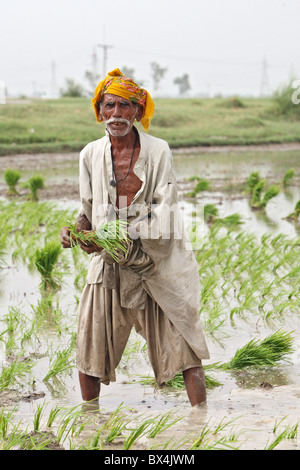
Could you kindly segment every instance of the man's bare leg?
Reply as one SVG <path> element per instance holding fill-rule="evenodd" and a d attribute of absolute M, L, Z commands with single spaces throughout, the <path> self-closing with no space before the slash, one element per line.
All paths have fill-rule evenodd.
<path fill-rule="evenodd" d="M 98 400 L 99 399 L 100 391 L 100 383 L 99 378 L 87 375 L 79 371 L 79 379 L 82 397 L 84 401 Z"/>
<path fill-rule="evenodd" d="M 192 406 L 204 404 L 206 401 L 206 388 L 205 377 L 203 367 L 194 367 L 183 371 L 183 376 L 185 384 L 188 397 Z"/>

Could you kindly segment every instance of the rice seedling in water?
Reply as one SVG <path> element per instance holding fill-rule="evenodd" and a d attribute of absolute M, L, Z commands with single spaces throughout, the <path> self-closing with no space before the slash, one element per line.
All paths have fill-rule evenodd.
<path fill-rule="evenodd" d="M 289 214 L 286 218 L 288 220 L 298 223 L 300 222 L 300 199 L 296 204 L 293 212 Z"/>
<path fill-rule="evenodd" d="M 28 361 L 23 361 L 21 362 L 17 360 L 13 362 L 9 366 L 3 367 L 2 371 L 0 375 L 0 391 L 7 389 L 11 384 L 16 382 L 20 379 L 26 374 L 30 373 L 35 363 Z"/>
<path fill-rule="evenodd" d="M 8 195 L 11 196 L 18 195 L 18 192 L 16 188 L 17 185 L 21 176 L 19 170 L 7 169 L 4 174 L 4 177 L 6 182 L 8 186 Z"/>
<path fill-rule="evenodd" d="M 58 283 L 53 277 L 53 271 L 56 264 L 62 248 L 60 243 L 53 241 L 47 243 L 43 248 L 36 250 L 35 255 L 35 265 L 40 273 L 42 277 L 42 287 L 45 289 L 51 287 L 53 288 L 58 287 Z"/>
<path fill-rule="evenodd" d="M 74 244 L 78 242 L 88 246 L 93 246 L 100 250 L 104 250 L 111 255 L 113 259 L 117 260 L 119 255 L 120 251 L 126 255 L 128 251 L 131 241 L 128 234 L 128 225 L 127 221 L 119 219 L 105 223 L 96 230 L 92 231 L 85 231 L 77 232 L 75 224 L 69 224 L 70 234 Z"/>
<path fill-rule="evenodd" d="M 3 440 L 4 439 L 7 437 L 9 425 L 11 421 L 13 414 L 15 410 L 14 409 L 7 413 L 4 412 L 4 408 L 3 406 L 0 412 L 0 436 Z"/>
<path fill-rule="evenodd" d="M 60 351 L 56 352 L 54 357 L 51 359 L 48 373 L 46 375 L 43 380 L 46 382 L 50 380 L 50 379 L 67 370 L 68 370 L 73 367 L 74 363 L 74 359 L 72 356 L 73 352 L 71 347 L 68 348 Z"/>
<path fill-rule="evenodd" d="M 261 179 L 259 172 L 252 172 L 246 181 L 246 190 L 251 196 L 252 194 L 254 189 Z"/>
<path fill-rule="evenodd" d="M 45 179 L 40 176 L 32 176 L 25 184 L 24 182 L 24 187 L 29 189 L 30 191 L 28 198 L 33 201 L 38 201 L 38 192 L 39 190 L 44 188 L 45 187 L 44 180 Z"/>
<path fill-rule="evenodd" d="M 164 414 L 165 415 L 160 416 L 152 422 L 151 421 L 150 429 L 147 435 L 148 435 L 149 438 L 153 438 L 164 431 L 183 419 L 183 417 L 173 417 L 174 413 L 173 411 L 170 411 Z"/>
<path fill-rule="evenodd" d="M 268 188 L 263 195 L 263 191 L 265 187 L 265 180 L 262 180 L 257 183 L 253 189 L 251 200 L 251 208 L 256 209 L 265 209 L 269 201 L 273 198 L 279 194 L 279 188 L 277 185 L 273 185 Z"/>
<path fill-rule="evenodd" d="M 204 204 L 203 213 L 205 222 L 210 223 L 212 223 L 218 215 L 218 208 L 213 204 L 206 204 L 205 206 Z"/>
<path fill-rule="evenodd" d="M 128 436 L 124 439 L 123 446 L 123 450 L 128 450 L 132 449 L 133 446 L 136 441 L 147 433 L 147 429 L 148 429 L 152 422 L 153 421 L 149 419 L 145 419 L 147 420 L 142 421 L 137 427 L 132 430 Z"/>
<path fill-rule="evenodd" d="M 129 421 L 125 419 L 122 411 L 123 407 L 121 403 L 114 412 L 112 412 L 109 418 L 106 422 L 102 429 L 104 435 L 103 440 L 103 444 L 107 444 L 115 440 L 116 438 L 121 436 L 127 425 Z"/>
<path fill-rule="evenodd" d="M 198 178 L 198 181 L 195 187 L 192 191 L 187 194 L 188 197 L 196 197 L 197 194 L 201 192 L 209 190 L 210 186 L 210 185 L 209 181 L 203 180 L 199 180 Z"/>
<path fill-rule="evenodd" d="M 298 422 L 294 425 L 289 425 L 285 426 L 284 430 L 279 433 L 270 444 L 268 442 L 266 446 L 265 446 L 264 450 L 272 450 L 276 447 L 284 440 L 288 439 L 292 440 L 297 438 L 299 422 Z M 278 423 L 276 422 L 274 426 L 273 432 L 275 435 L 278 430 L 278 427 L 286 417 L 285 417 Z"/>
<path fill-rule="evenodd" d="M 41 405 L 37 405 L 37 409 L 34 415 L 33 426 L 34 424 L 34 430 L 35 432 L 39 431 L 40 426 L 41 422 L 41 420 L 44 408 L 45 408 L 45 402 Z"/>
<path fill-rule="evenodd" d="M 295 173 L 294 170 L 295 169 L 290 169 L 288 170 L 287 170 L 281 182 L 284 187 L 287 187 L 290 183 L 291 179 L 293 178 Z"/>
<path fill-rule="evenodd" d="M 53 408 L 51 408 L 48 418 L 46 426 L 49 428 L 53 425 L 54 421 L 58 415 L 62 408 L 62 407 L 57 405 Z"/>
<path fill-rule="evenodd" d="M 241 215 L 237 213 L 235 213 L 222 218 L 217 218 L 214 222 L 221 225 L 230 226 L 228 227 L 242 224 L 243 222 L 241 218 Z"/>
<path fill-rule="evenodd" d="M 216 436 L 221 430 L 223 431 L 227 426 L 231 425 L 231 421 L 227 423 L 223 423 L 223 419 L 220 424 L 215 428 L 213 426 L 209 427 L 207 423 L 203 428 L 197 437 L 193 440 L 192 444 L 189 448 L 189 450 L 199 450 L 228 449 L 232 449 L 237 450 L 237 447 L 232 444 L 235 439 L 235 437 L 232 433 L 230 436 L 225 436 L 218 438 Z"/>
<path fill-rule="evenodd" d="M 2 438 L 2 443 L 0 440 L 0 450 L 12 450 L 16 449 L 19 444 L 19 447 L 22 443 L 26 432 L 20 429 L 21 423 L 21 422 L 13 426 L 12 429 L 8 434 L 8 430 L 6 436 Z"/>

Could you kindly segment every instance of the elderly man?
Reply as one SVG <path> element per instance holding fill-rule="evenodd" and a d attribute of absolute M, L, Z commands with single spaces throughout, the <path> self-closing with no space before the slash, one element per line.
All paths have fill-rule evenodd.
<path fill-rule="evenodd" d="M 97 87 L 92 101 L 97 120 L 106 124 L 106 136 L 87 145 L 80 154 L 80 187 L 81 207 L 77 222 L 77 230 L 94 230 L 102 224 L 115 218 L 125 218 L 129 224 L 129 232 L 132 239 L 129 252 L 125 255 L 120 253 L 117 263 L 107 252 L 96 252 L 94 247 L 81 247 L 85 251 L 92 255 L 85 287 L 80 301 L 77 342 L 77 360 L 82 397 L 84 401 L 98 400 L 100 393 L 100 383 L 107 384 L 116 380 L 115 370 L 121 358 L 132 327 L 144 337 L 147 343 L 148 356 L 158 384 L 162 385 L 182 371 L 189 400 L 192 406 L 206 402 L 206 387 L 202 359 L 210 358 L 199 318 L 200 287 L 196 261 L 187 236 L 182 228 L 177 199 L 177 190 L 170 149 L 165 141 L 148 135 L 148 128 L 155 108 L 150 94 L 121 73 L 119 69 L 114 69 Z M 68 227 L 64 227 L 61 232 L 61 240 L 64 248 L 71 247 Z M 146 132 L 140 132 L 134 125 L 135 121 L 141 122 Z"/>

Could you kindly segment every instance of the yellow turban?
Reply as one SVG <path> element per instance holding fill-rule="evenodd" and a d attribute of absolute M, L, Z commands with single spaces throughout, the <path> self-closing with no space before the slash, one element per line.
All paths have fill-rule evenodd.
<path fill-rule="evenodd" d="M 142 106 L 143 110 L 143 115 L 141 119 L 141 123 L 147 133 L 154 111 L 154 103 L 149 93 L 145 90 L 137 85 L 132 79 L 128 78 L 117 68 L 110 72 L 108 74 L 106 78 L 98 84 L 95 91 L 95 95 L 92 101 L 98 123 L 102 121 L 99 117 L 99 104 L 104 94 L 108 93 L 123 97 Z"/>

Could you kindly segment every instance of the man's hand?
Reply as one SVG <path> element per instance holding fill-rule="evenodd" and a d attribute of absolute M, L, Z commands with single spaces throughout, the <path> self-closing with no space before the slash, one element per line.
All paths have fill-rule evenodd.
<path fill-rule="evenodd" d="M 69 227 L 64 227 L 61 229 L 60 236 L 60 237 L 63 248 L 71 248 L 72 244 L 71 246 L 70 232 Z"/>
<path fill-rule="evenodd" d="M 76 244 L 77 242 L 73 241 L 73 243 L 71 240 L 69 227 L 63 227 L 60 233 L 60 237 L 63 248 L 70 248 Z M 90 254 L 96 252 L 100 252 L 103 250 L 92 245 L 86 245 L 78 239 L 78 243 L 80 247 L 85 253 Z"/>

